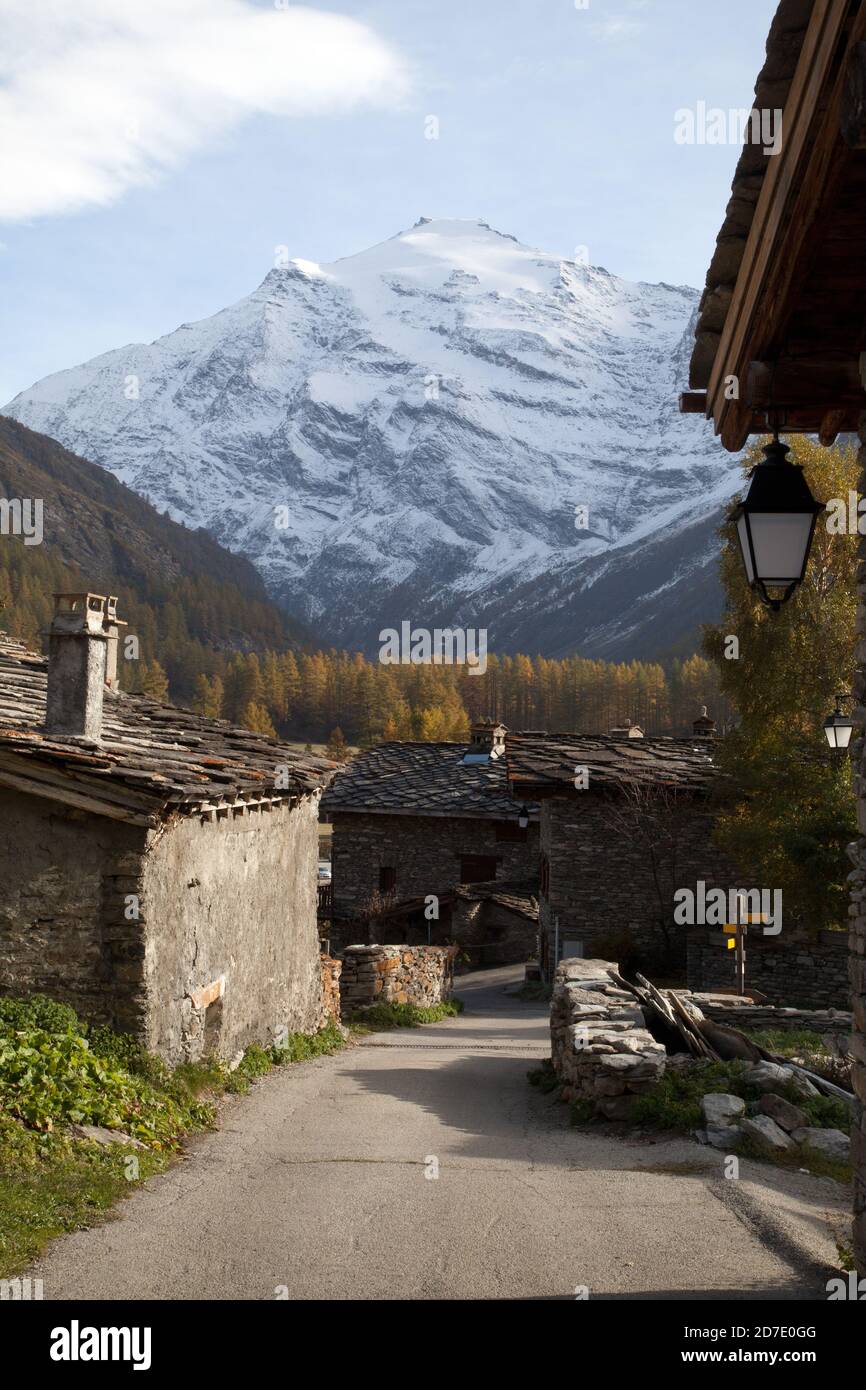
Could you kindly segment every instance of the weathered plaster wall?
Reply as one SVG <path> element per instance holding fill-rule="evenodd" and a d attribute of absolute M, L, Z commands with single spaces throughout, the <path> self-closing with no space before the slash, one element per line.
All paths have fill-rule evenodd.
<path fill-rule="evenodd" d="M 408 1003 L 427 1008 L 450 997 L 453 985 L 454 948 L 427 946 L 385 945 L 363 946 L 357 945 L 348 948 L 344 954 L 341 982 L 341 999 L 343 1011 L 347 1013 L 375 1004 L 388 1003 Z"/>
<path fill-rule="evenodd" d="M 460 858 L 465 855 L 485 855 L 498 859 L 496 879 L 526 878 L 537 874 L 539 835 L 537 824 L 530 825 L 525 841 L 503 841 L 496 838 L 496 821 L 466 818 L 394 816 L 335 813 L 333 820 L 332 867 L 335 915 L 349 916 L 360 915 L 378 889 L 380 867 L 396 868 L 396 899 L 404 900 L 445 891 L 460 882 Z"/>
<path fill-rule="evenodd" d="M 759 928 L 749 931 L 746 944 L 746 986 L 765 995 L 770 1003 L 790 1007 L 848 1009 L 850 1005 L 848 933 L 825 931 L 813 936 L 783 931 L 778 937 L 763 937 Z M 687 980 L 689 988 L 696 991 L 710 991 L 735 988 L 735 952 L 727 950 L 721 929 L 687 928 Z"/>
<path fill-rule="evenodd" d="M 147 941 L 148 1046 L 174 1062 L 196 1058 L 213 1048 L 229 1058 L 252 1042 L 271 1042 L 281 1030 L 313 1032 L 320 1023 L 322 992 L 316 912 L 316 869 L 318 854 L 317 798 L 309 796 L 293 809 L 286 804 L 269 811 L 253 811 L 210 822 L 195 818 L 179 820 L 164 834 L 153 833 L 146 861 L 143 902 Z M 224 995 L 202 1007 L 197 1006 L 192 996 L 225 977 Z"/>
<path fill-rule="evenodd" d="M 144 944 L 142 923 L 126 917 L 126 895 L 141 894 L 141 858 L 146 836 L 145 830 L 0 787 L 0 993 L 14 995 L 41 992 L 70 1005 L 85 1019 L 140 1034 L 144 1026 Z"/>
<path fill-rule="evenodd" d="M 584 942 L 586 955 L 595 954 L 607 937 L 627 931 L 642 943 L 663 947 L 665 938 L 656 924 L 660 911 L 660 898 L 645 837 L 618 833 L 601 798 L 587 793 L 580 797 L 554 797 L 542 800 L 540 849 L 549 864 L 549 892 L 540 899 L 540 916 L 551 968 L 556 915 L 559 919 L 561 950 L 567 940 Z M 669 918 L 673 922 L 673 893 L 676 888 L 693 888 L 700 879 L 710 888 L 740 886 L 736 873 L 711 841 L 713 817 L 698 803 L 668 813 L 667 819 L 676 825 L 673 851 L 660 852 L 659 881 L 670 907 Z M 677 949 L 685 968 L 685 927 L 676 932 Z"/>

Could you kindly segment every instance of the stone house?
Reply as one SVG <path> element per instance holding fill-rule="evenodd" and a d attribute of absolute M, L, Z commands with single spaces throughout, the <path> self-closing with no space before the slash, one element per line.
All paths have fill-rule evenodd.
<path fill-rule="evenodd" d="M 357 943 L 360 923 L 403 906 L 416 912 L 422 923 L 426 898 L 436 896 L 440 915 L 429 935 L 439 941 L 449 928 L 443 910 L 450 910 L 452 891 L 459 885 L 538 878 L 538 807 L 513 800 L 509 793 L 504 755 L 506 729 L 488 722 L 473 725 L 470 744 L 389 742 L 360 754 L 336 776 L 322 802 L 322 814 L 333 822 L 330 932 L 332 944 L 348 934 Z"/>
<path fill-rule="evenodd" d="M 222 721 L 118 691 L 116 651 L 119 623 L 105 596 L 84 593 L 58 596 L 45 659 L 2 637 L 0 646 L 0 992 L 17 996 L 39 991 L 69 1004 L 85 1018 L 132 1034 L 171 1062 L 197 1058 L 210 1049 L 230 1057 L 253 1041 L 269 1042 L 281 1031 L 316 1031 L 323 1012 L 316 910 L 318 800 L 334 766 Z"/>
<path fill-rule="evenodd" d="M 514 798 L 531 798 L 540 804 L 540 859 L 539 940 L 543 975 L 550 980 L 560 958 L 609 955 L 627 961 L 631 953 L 651 968 L 659 961 L 686 965 L 686 928 L 674 927 L 674 891 L 703 883 L 727 889 L 736 881 L 732 869 L 712 843 L 713 812 L 710 800 L 713 778 L 711 735 L 699 731 L 692 739 L 578 735 L 516 734 L 507 738 L 507 773 Z"/>

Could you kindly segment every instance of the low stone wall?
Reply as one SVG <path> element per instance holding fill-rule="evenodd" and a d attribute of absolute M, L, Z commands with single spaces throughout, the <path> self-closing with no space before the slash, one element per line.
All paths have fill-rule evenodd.
<path fill-rule="evenodd" d="M 692 993 L 691 997 L 706 1017 L 716 1022 L 749 1031 L 770 1029 L 788 1031 L 805 1030 L 823 1036 L 829 1034 L 847 1035 L 851 1033 L 853 1017 L 851 1013 L 841 1010 L 808 1010 L 755 1004 L 745 999 L 712 994 Z"/>
<path fill-rule="evenodd" d="M 320 1030 L 333 1023 L 339 1024 L 341 1013 L 341 981 L 342 961 L 323 954 L 320 958 L 322 989 L 321 1011 L 318 1025 Z"/>
<path fill-rule="evenodd" d="M 603 960 L 571 959 L 560 962 L 555 975 L 551 1007 L 551 1035 L 552 1063 L 565 1099 L 590 1101 L 596 1112 L 609 1119 L 627 1119 L 635 1097 L 651 1089 L 664 1074 L 667 1060 L 663 1045 L 656 1042 L 646 1028 L 643 1013 L 633 996 L 612 983 L 609 972 L 619 970 L 615 964 Z"/>
<path fill-rule="evenodd" d="M 451 997 L 456 947 L 389 945 L 354 945 L 347 948 L 343 955 L 340 991 L 343 1013 L 351 1012 L 380 1003 L 407 1003 L 422 1007 L 429 1007 Z"/>
<path fill-rule="evenodd" d="M 785 933 L 778 937 L 764 937 L 758 932 L 749 932 L 746 948 L 746 988 L 761 992 L 771 1004 L 808 1009 L 849 1009 L 851 1000 L 847 933 L 824 931 L 815 935 Z M 687 982 L 690 990 L 710 992 L 735 988 L 735 952 L 727 950 L 727 941 L 720 929 L 690 928 L 687 940 Z"/>

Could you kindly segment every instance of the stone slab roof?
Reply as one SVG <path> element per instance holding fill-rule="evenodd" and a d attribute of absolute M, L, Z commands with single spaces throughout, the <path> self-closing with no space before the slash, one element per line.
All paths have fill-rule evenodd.
<path fill-rule="evenodd" d="M 397 815 L 473 817 L 514 820 L 520 807 L 509 794 L 504 757 L 479 764 L 464 764 L 462 760 L 469 746 L 463 743 L 425 743 L 389 742 L 357 755 L 335 778 L 322 801 L 322 815 L 348 812 Z M 537 808 L 529 806 L 533 819 L 537 819 Z"/>
<path fill-rule="evenodd" d="M 605 735 L 533 734 L 509 734 L 506 741 L 507 773 L 514 797 L 562 795 L 583 796 L 588 793 L 575 789 L 576 768 L 589 768 L 589 791 L 614 791 L 637 785 L 700 793 L 708 790 L 714 775 L 711 741 L 666 737 L 635 739 Z"/>
<path fill-rule="evenodd" d="M 0 784 L 139 824 L 152 824 L 170 814 L 200 810 L 212 815 L 228 814 L 232 805 L 269 804 L 315 792 L 327 784 L 337 767 L 333 762 L 302 753 L 272 739 L 196 713 L 136 695 L 104 691 L 103 739 L 97 744 L 49 737 L 44 731 L 48 661 L 0 633 Z"/>
<path fill-rule="evenodd" d="M 690 373 L 690 386 L 696 390 L 706 389 L 708 385 L 770 158 L 759 144 L 752 143 L 748 134 L 733 178 L 732 193 L 718 237 L 699 308 Z M 780 0 L 767 41 L 766 60 L 757 80 L 753 106 L 760 111 L 784 110 L 813 9 L 814 0 Z"/>
<path fill-rule="evenodd" d="M 538 904 L 539 886 L 537 882 L 518 880 L 498 880 L 492 882 L 467 885 L 458 885 L 454 890 L 454 896 L 467 901 L 491 902 L 531 921 L 538 922 Z"/>

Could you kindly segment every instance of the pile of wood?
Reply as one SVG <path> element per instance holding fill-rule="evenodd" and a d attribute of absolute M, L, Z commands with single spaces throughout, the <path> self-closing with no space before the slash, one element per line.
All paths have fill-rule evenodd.
<path fill-rule="evenodd" d="M 739 1030 L 707 1019 L 692 1001 L 680 997 L 675 990 L 660 991 L 639 973 L 635 982 L 628 981 L 612 969 L 609 973 L 616 984 L 632 993 L 641 1005 L 648 1030 L 656 1040 L 664 1045 L 669 1054 L 685 1053 L 699 1059 L 718 1061 L 771 1062 L 788 1068 L 809 1080 L 822 1094 L 834 1096 L 854 1105 L 853 1094 L 785 1057 L 767 1051 Z"/>

